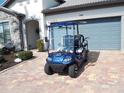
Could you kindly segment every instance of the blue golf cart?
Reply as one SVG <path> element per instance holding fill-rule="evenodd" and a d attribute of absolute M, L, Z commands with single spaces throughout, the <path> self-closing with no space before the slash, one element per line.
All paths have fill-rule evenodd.
<path fill-rule="evenodd" d="M 83 65 L 88 59 L 88 44 L 87 37 L 86 39 L 83 35 L 79 34 L 79 30 L 78 23 L 76 22 L 63 22 L 59 23 L 54 23 L 49 26 L 48 25 L 49 33 L 51 33 L 54 27 L 65 27 L 67 33 L 61 37 L 60 36 L 61 40 L 58 45 L 59 47 L 59 48 L 55 50 L 50 48 L 51 41 L 49 36 L 49 41 L 46 37 L 46 40 L 45 40 L 48 44 L 48 58 L 46 59 L 46 63 L 44 69 L 45 73 L 49 75 L 51 75 L 55 73 L 58 73 L 67 72 L 70 77 L 75 78 L 78 76 L 78 73 L 80 69 L 81 69 Z M 73 29 L 70 34 L 68 30 L 70 25 L 71 27 L 72 25 Z"/>

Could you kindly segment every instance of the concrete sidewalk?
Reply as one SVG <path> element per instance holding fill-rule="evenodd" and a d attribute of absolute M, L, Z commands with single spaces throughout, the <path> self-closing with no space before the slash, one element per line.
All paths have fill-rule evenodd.
<path fill-rule="evenodd" d="M 34 51 L 33 50 L 35 58 L 31 60 L 26 61 L 8 69 L 1 72 L 0 73 L 0 93 L 124 93 L 124 54 L 117 51 L 108 51 L 94 52 L 90 53 L 89 63 L 85 66 L 85 69 L 79 77 L 75 79 L 73 79 L 68 76 L 61 75 L 55 74 L 51 76 L 46 75 L 44 72 L 44 67 L 46 56 L 47 58 L 47 53 L 42 53 Z"/>

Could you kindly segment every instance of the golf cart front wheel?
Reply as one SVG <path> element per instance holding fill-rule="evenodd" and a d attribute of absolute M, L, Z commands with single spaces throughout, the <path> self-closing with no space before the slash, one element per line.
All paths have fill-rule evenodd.
<path fill-rule="evenodd" d="M 78 72 L 78 68 L 76 64 L 69 66 L 69 68 L 68 73 L 70 77 L 75 78 L 77 77 Z"/>
<path fill-rule="evenodd" d="M 52 70 L 49 65 L 50 64 L 45 64 L 45 66 L 44 70 L 47 75 L 50 75 L 54 74 Z"/>

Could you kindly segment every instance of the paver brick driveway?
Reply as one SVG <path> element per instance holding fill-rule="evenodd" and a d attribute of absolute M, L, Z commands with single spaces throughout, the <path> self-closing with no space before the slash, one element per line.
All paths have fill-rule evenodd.
<path fill-rule="evenodd" d="M 13 67 L 8 69 L 1 72 L 0 73 L 0 93 L 124 93 L 124 54 L 116 51 L 111 52 L 107 51 L 95 52 L 90 53 L 89 63 L 85 66 L 85 69 L 79 77 L 75 79 L 73 79 L 68 76 L 66 76 L 55 74 L 51 76 L 46 75 L 44 72 L 44 67 L 45 59 L 47 55 L 47 53 L 38 53 L 35 51 L 34 50 L 34 55 L 37 57 L 35 58 L 19 64 Z"/>

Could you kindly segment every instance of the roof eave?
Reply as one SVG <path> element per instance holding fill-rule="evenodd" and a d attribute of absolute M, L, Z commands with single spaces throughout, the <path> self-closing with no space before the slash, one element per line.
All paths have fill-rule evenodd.
<path fill-rule="evenodd" d="M 42 13 L 47 14 L 55 13 L 56 11 L 56 13 L 59 12 L 63 12 L 71 10 L 75 10 L 73 9 L 77 10 L 75 9 L 80 9 L 84 8 L 83 9 L 88 8 L 92 7 L 90 8 L 100 6 L 104 6 L 108 5 L 108 6 L 112 5 L 116 5 L 124 3 L 124 0 L 121 1 L 117 1 L 109 2 L 101 2 L 103 3 L 99 2 L 95 3 L 90 4 L 92 3 L 88 4 L 83 4 L 71 6 L 59 8 L 53 9 L 47 9 L 42 11 Z"/>
<path fill-rule="evenodd" d="M 26 16 L 24 14 L 16 12 L 12 10 L 10 10 L 4 7 L 0 7 L 0 11 L 3 11 L 4 12 L 12 15 L 20 18 L 24 18 Z"/>

